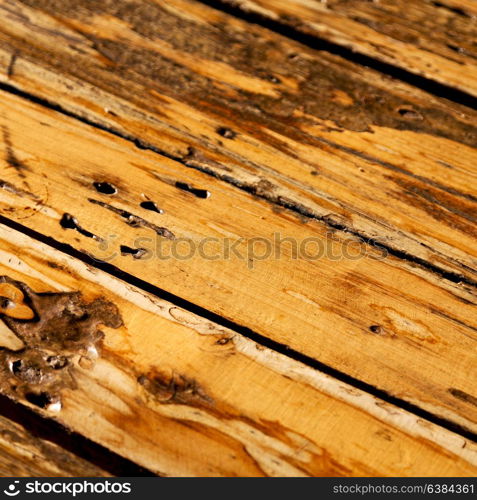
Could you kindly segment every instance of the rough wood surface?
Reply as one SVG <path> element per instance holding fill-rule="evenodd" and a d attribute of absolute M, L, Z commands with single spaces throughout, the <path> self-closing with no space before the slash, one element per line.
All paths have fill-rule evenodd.
<path fill-rule="evenodd" d="M 39 317 L 40 332 L 36 322 L 8 322 L 26 344 L 25 350 L 4 352 L 13 368 L 9 375 L 2 369 L 0 385 L 3 392 L 97 442 L 156 472 L 166 475 L 288 476 L 425 475 L 473 476 L 477 470 L 477 448 L 474 443 L 290 359 L 155 297 L 11 229 L 0 226 L 0 275 L 21 289 Z M 58 325 L 80 307 L 88 307 L 97 314 L 108 304 L 111 327 L 103 326 L 104 340 L 90 334 L 88 319 L 73 324 L 76 334 L 71 337 L 69 329 L 63 329 L 60 338 L 47 324 Z M 42 400 L 55 404 L 39 405 L 40 398 L 22 397 L 31 393 L 44 395 Z M 49 368 L 53 356 L 55 360 L 54 383 Z M 122 326 L 110 318 L 121 315 Z M 68 302 L 79 296 L 73 309 Z M 42 331 L 41 341 L 33 340 Z M 35 378 L 28 370 L 35 368 Z"/>
<path fill-rule="evenodd" d="M 39 438 L 19 424 L 0 415 L 0 477 L 7 477 L 11 476 L 16 477 L 40 476 L 53 477 L 99 477 L 108 475 L 105 471 L 79 458 L 74 454 L 63 449 L 59 446 L 44 439 Z"/>
<path fill-rule="evenodd" d="M 66 244 L 156 286 L 318 360 L 334 368 L 469 429 L 476 429 L 477 413 L 474 397 L 476 374 L 476 314 L 474 289 L 445 280 L 395 257 L 384 255 L 343 232 L 330 232 L 323 222 L 303 220 L 290 211 L 277 212 L 271 205 L 225 183 L 152 152 L 143 151 L 126 141 L 7 93 L 0 94 L 0 126 L 5 131 L 2 147 L 0 205 L 2 215 L 55 241 Z M 322 248 L 320 258 L 307 258 L 303 250 L 294 258 L 290 243 L 277 244 L 275 235 L 294 242 L 314 241 L 307 256 Z M 190 240 L 197 247 L 206 238 L 216 238 L 205 245 L 206 259 L 197 250 L 190 259 Z M 225 258 L 225 239 L 234 244 L 237 253 Z M 143 201 L 155 202 L 163 214 L 143 208 Z M 256 256 L 247 253 L 254 238 L 266 239 L 255 243 Z M 260 258 L 267 250 L 267 240 L 273 251 L 267 260 Z M 195 195 L 182 189 L 185 184 L 196 190 Z M 275 245 L 281 248 L 281 255 L 275 255 Z"/>
<path fill-rule="evenodd" d="M 468 93 L 477 97 L 477 45 L 477 3 L 472 0 L 437 1 L 431 0 L 327 0 L 323 1 L 309 0 L 219 0 L 218 4 L 232 5 L 293 28 L 300 32 L 323 39 L 384 62 Z"/>
<path fill-rule="evenodd" d="M 99 450 L 160 475 L 241 476 L 476 475 L 477 445 L 464 437 L 477 432 L 477 317 L 476 176 L 477 112 L 466 106 L 477 92 L 475 41 L 477 11 L 472 0 L 411 1 L 303 0 L 120 0 L 0 0 L 0 392 L 20 405 L 69 428 Z M 72 454 L 65 442 L 52 443 L 3 411 L 0 421 L 0 475 L 99 475 L 107 472 Z M 377 67 L 420 85 L 434 79 L 433 95 L 355 63 L 372 59 Z M 308 47 L 243 19 L 259 19 L 262 24 L 305 40 Z M 320 44 L 350 59 L 312 48 L 320 37 L 335 45 Z M 447 88 L 456 102 L 438 97 Z M 205 4 L 242 15 L 242 20 Z"/>
<path fill-rule="evenodd" d="M 475 205 L 476 121 L 477 114 L 467 108 L 434 97 L 325 52 L 316 52 L 271 32 L 249 24 L 195 2 L 175 0 L 166 3 L 135 0 L 115 2 L 32 0 L 25 1 L 1 0 L 0 5 L 0 64 L 2 81 L 40 97 L 137 140 L 140 145 L 158 149 L 193 168 L 200 169 L 269 200 L 377 242 L 399 256 L 414 261 L 454 281 L 476 282 Z"/>

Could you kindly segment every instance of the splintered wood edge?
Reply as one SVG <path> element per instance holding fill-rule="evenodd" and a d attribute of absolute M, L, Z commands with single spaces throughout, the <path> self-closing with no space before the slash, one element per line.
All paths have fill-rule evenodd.
<path fill-rule="evenodd" d="M 34 435 L 19 423 L 12 421 L 0 415 L 0 476 L 5 477 L 11 476 L 16 477 L 72 477 L 93 477 L 110 476 L 104 470 L 85 461 L 74 454 L 51 442 Z"/>
<path fill-rule="evenodd" d="M 0 236 L 3 248 L 17 248 L 14 254 L 4 250 L 0 251 L 0 264 L 15 273 L 25 274 L 37 283 L 43 282 L 46 289 L 68 290 L 69 286 L 62 283 L 63 275 L 67 283 L 73 275 L 87 288 L 91 286 L 93 295 L 106 291 L 117 299 L 132 304 L 131 314 L 140 315 L 147 311 L 169 322 L 182 325 L 202 336 L 214 336 L 231 339 L 235 353 L 249 360 L 241 369 L 254 371 L 253 365 L 264 367 L 275 377 L 283 377 L 294 382 L 296 390 L 305 386 L 339 403 L 335 419 L 337 426 L 341 415 L 356 409 L 358 440 L 367 440 L 366 448 L 372 450 L 374 437 L 368 435 L 367 426 L 375 427 L 377 421 L 385 434 L 393 429 L 413 438 L 407 445 L 408 463 L 403 471 L 406 475 L 425 474 L 447 474 L 446 470 L 436 471 L 432 457 L 427 461 L 427 453 L 450 454 L 452 464 L 458 456 L 471 467 L 460 471 L 465 475 L 471 473 L 477 465 L 477 445 L 455 434 L 304 365 L 256 344 L 236 333 L 202 319 L 193 314 L 155 297 L 11 229 L 0 226 Z M 137 383 L 119 361 L 128 357 L 117 345 L 117 352 L 111 357 L 100 358 L 94 368 L 79 368 L 77 375 L 78 389 L 65 391 L 63 409 L 53 415 L 31 405 L 36 410 L 56 419 L 75 430 L 134 461 L 163 474 L 173 475 L 196 474 L 215 475 L 221 471 L 206 470 L 188 462 L 194 443 L 184 441 L 182 451 L 184 455 L 175 462 L 160 455 L 167 455 L 167 448 L 161 451 L 163 433 L 159 432 L 149 443 L 141 433 L 141 417 L 130 421 L 126 416 L 133 403 L 132 398 L 138 398 Z M 267 425 L 260 414 L 245 416 L 247 423 L 260 422 L 259 431 L 243 436 L 243 425 L 235 427 L 230 417 L 210 414 L 207 405 L 194 406 L 193 400 L 162 402 L 147 399 L 138 404 L 142 413 L 153 419 L 158 415 L 163 423 L 171 419 L 214 428 L 228 438 L 238 439 L 259 464 L 262 472 L 271 475 L 300 475 L 304 473 L 278 451 L 285 444 L 277 442 L 270 448 L 273 439 L 263 433 Z M 322 430 L 319 419 L 311 425 L 310 432 L 316 434 L 301 437 L 310 449 Z M 352 432 L 347 439 L 350 448 L 342 450 L 344 455 L 351 454 L 357 461 L 362 451 L 353 444 L 355 440 Z M 384 454 L 381 468 L 373 472 L 385 475 L 395 472 L 386 461 L 390 449 Z M 196 363 L 207 365 L 206 353 L 191 366 L 192 371 L 202 370 Z M 181 436 L 171 436 L 177 443 L 177 449 L 181 451 Z M 391 448 L 403 446 L 398 436 Z M 461 463 L 449 472 L 459 474 Z M 277 451 L 275 466 L 270 460 Z M 415 440 L 418 448 L 409 448 Z M 291 436 L 295 430 L 289 429 L 286 434 Z M 235 400 L 233 390 L 228 400 Z M 272 384 L 262 390 L 274 389 Z M 114 331 L 108 332 L 106 337 L 114 335 Z M 51 269 L 50 275 L 44 273 Z"/>
<path fill-rule="evenodd" d="M 405 38 L 415 35 L 416 29 L 410 22 L 409 28 L 401 25 L 399 34 L 382 32 L 372 24 L 377 17 L 377 23 L 385 23 L 378 15 L 387 16 L 388 25 L 392 25 L 392 16 L 397 17 L 396 13 L 388 14 L 376 1 L 376 13 L 370 13 L 357 4 L 336 9 L 327 6 L 326 2 L 307 2 L 296 0 L 278 3 L 271 0 L 220 0 L 225 6 L 230 5 L 247 13 L 258 15 L 266 22 L 270 20 L 289 27 L 297 31 L 297 38 L 302 33 L 308 36 L 326 40 L 347 49 L 372 58 L 378 63 L 382 62 L 426 78 L 473 96 L 477 98 L 477 74 L 471 53 L 467 55 L 466 48 L 460 47 L 464 35 L 448 39 L 449 45 L 454 44 L 454 49 L 439 40 L 434 40 L 425 33 L 419 32 L 420 42 L 410 42 Z M 443 6 L 448 19 L 460 21 L 477 34 L 477 8 L 475 3 L 458 0 L 442 0 L 439 4 L 413 2 L 427 11 L 430 22 L 434 13 L 434 29 L 438 32 L 444 27 L 436 20 Z M 463 46 L 467 47 L 472 44 L 472 31 L 470 30 Z M 413 7 L 403 2 L 402 9 Z"/>

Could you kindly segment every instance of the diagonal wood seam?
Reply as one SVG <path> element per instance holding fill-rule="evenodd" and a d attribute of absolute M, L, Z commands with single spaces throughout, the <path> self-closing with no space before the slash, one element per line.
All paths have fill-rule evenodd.
<path fill-rule="evenodd" d="M 456 272 L 443 268 L 424 259 L 394 246 L 390 243 L 384 243 L 350 227 L 344 223 L 334 221 L 332 217 L 319 215 L 312 209 L 290 199 L 279 196 L 273 197 L 270 193 L 257 190 L 255 184 L 237 180 L 226 174 L 221 175 L 216 171 L 199 162 L 190 159 L 188 154 L 182 156 L 174 155 L 156 146 L 118 129 L 96 122 L 90 118 L 66 109 L 59 105 L 20 89 L 13 85 L 0 82 L 0 89 L 11 94 L 60 113 L 95 128 L 111 134 L 132 143 L 139 148 L 163 156 L 228 184 L 240 190 L 265 200 L 270 203 L 287 209 L 304 217 L 321 222 L 332 229 L 356 236 L 362 242 L 385 251 L 401 260 L 408 262 L 453 283 L 461 283 L 477 289 L 477 281 Z"/>
<path fill-rule="evenodd" d="M 446 449 L 477 466 L 477 445 L 454 433 L 446 431 L 437 425 L 355 388 L 332 377 L 265 347 L 258 349 L 255 342 L 233 331 L 202 321 L 194 314 L 159 298 L 153 296 L 100 270 L 92 268 L 77 259 L 62 253 L 15 230 L 0 225 L 0 237 L 10 242 L 33 249 L 46 258 L 64 264 L 77 275 L 87 281 L 93 279 L 99 285 L 139 307 L 176 323 L 185 324 L 194 329 L 199 335 L 228 335 L 237 351 L 282 375 L 310 385 L 314 388 L 368 414 L 381 421 L 396 427 L 406 433 L 418 438 L 422 438 Z M 12 258 L 6 253 L 0 256 L 0 262 L 8 267 Z M 160 412 L 166 415 L 174 416 L 174 410 L 168 410 L 166 405 Z M 195 411 L 189 418 L 200 418 L 200 412 Z"/>
<path fill-rule="evenodd" d="M 310 48 L 325 51 L 339 56 L 349 61 L 369 67 L 384 74 L 430 93 L 438 97 L 444 98 L 473 109 L 477 109 L 477 97 L 467 91 L 453 87 L 438 79 L 423 75 L 388 61 L 378 59 L 374 56 L 359 50 L 355 50 L 319 35 L 319 32 L 308 33 L 307 29 L 301 29 L 283 20 L 272 11 L 262 9 L 255 2 L 243 2 L 239 0 L 198 0 L 199 2 L 250 23 L 257 24 L 289 39 L 300 43 Z"/>
<path fill-rule="evenodd" d="M 17 233 L 27 241 L 30 237 L 41 246 L 43 253 L 54 256 L 59 251 L 70 267 L 74 268 L 80 275 L 85 276 L 92 274 L 96 277 L 97 272 L 101 272 L 104 281 L 118 283 L 126 283 L 121 288 L 128 300 L 131 291 L 137 289 L 141 297 L 148 297 L 147 304 L 175 304 L 173 308 L 190 317 L 203 318 L 219 325 L 227 331 L 232 332 L 234 339 L 237 334 L 251 345 L 258 345 L 279 357 L 283 357 L 306 368 L 311 373 L 315 372 L 330 380 L 334 380 L 337 384 L 352 387 L 351 391 L 345 390 L 347 394 L 355 393 L 366 394 L 371 398 L 414 415 L 420 421 L 427 421 L 477 443 L 477 435 L 465 427 L 465 423 L 461 425 L 442 417 L 437 416 L 420 407 L 342 372 L 279 343 L 238 324 L 224 318 L 203 308 L 132 276 L 106 263 L 102 264 L 66 244 L 59 244 L 53 239 L 15 222 L 0 216 L 0 230 Z M 81 267 L 86 265 L 86 275 L 80 273 Z M 52 286 L 58 287 L 66 291 L 61 285 L 52 282 Z M 165 307 L 161 306 L 156 312 L 163 311 Z M 205 331 L 198 333 L 210 333 L 208 326 Z"/>

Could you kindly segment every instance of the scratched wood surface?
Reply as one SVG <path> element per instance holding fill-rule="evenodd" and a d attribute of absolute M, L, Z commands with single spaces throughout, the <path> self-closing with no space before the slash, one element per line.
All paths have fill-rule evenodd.
<path fill-rule="evenodd" d="M 34 308 L 40 319 L 40 330 L 34 331 L 20 321 L 6 317 L 7 325 L 25 346 L 22 350 L 2 352 L 2 372 L 0 376 L 2 391 L 48 417 L 162 475 L 244 476 L 472 475 L 477 471 L 477 447 L 474 443 L 284 356 L 96 269 L 3 225 L 0 229 L 0 275 L 24 293 L 23 303 Z M 79 324 L 70 322 L 72 307 L 89 317 Z M 4 361 L 18 368 L 8 375 Z M 61 337 L 49 325 L 62 325 Z M 97 337 L 97 327 L 104 331 L 104 339 Z M 51 370 L 51 358 L 55 359 L 55 369 Z M 73 300 L 78 292 L 82 294 L 79 301 Z M 35 378 L 29 371 L 35 367 Z"/>
<path fill-rule="evenodd" d="M 446 1 L 424 0 L 220 0 L 216 3 L 238 7 L 247 12 L 256 14 L 311 36 L 331 42 L 353 51 L 438 82 L 453 89 L 457 89 L 477 97 L 477 49 L 475 41 L 477 37 L 477 3 L 473 0 L 454 0 Z"/>
<path fill-rule="evenodd" d="M 75 454 L 48 440 L 38 437 L 19 423 L 4 417 L 0 415 L 0 477 L 33 477 L 43 476 L 50 477 L 73 476 L 94 477 L 109 476 L 105 471 L 80 458 Z"/>
<path fill-rule="evenodd" d="M 292 348 L 353 377 L 473 430 L 477 422 L 477 409 L 472 399 L 476 376 L 475 294 L 470 288 L 450 282 L 395 257 L 379 252 L 344 232 L 329 233 L 327 226 L 319 221 L 306 222 L 287 211 L 278 213 L 265 201 L 253 199 L 249 194 L 165 157 L 136 148 L 133 144 L 3 91 L 0 106 L 0 126 L 4 129 L 3 154 L 0 159 L 3 170 L 0 210 L 5 217 L 58 242 L 66 244 L 190 302 Z M 162 214 L 144 207 L 144 202 L 155 203 Z M 185 184 L 196 190 L 195 194 L 179 188 Z M 296 242 L 296 256 L 286 239 Z M 455 371 L 456 358 L 461 366 Z M 227 241 L 231 246 L 227 257 Z"/>
<path fill-rule="evenodd" d="M 475 237 L 477 112 L 469 106 L 476 82 L 473 60 L 475 21 L 472 1 L 412 2 L 403 17 L 397 13 L 400 2 L 224 0 L 116 1 L 0 0 L 0 277 L 0 393 L 152 473 L 173 476 L 424 475 L 476 475 L 475 434 L 477 430 L 476 253 Z M 61 470 L 54 457 L 69 450 L 45 448 L 42 440 L 27 442 L 24 463 L 4 473 L 95 475 L 95 466 L 80 458 Z M 444 99 L 441 88 L 420 88 L 367 67 L 345 51 L 315 50 L 312 41 L 321 37 L 375 59 L 374 67 L 387 72 L 384 62 L 457 90 Z M 39 449 L 46 464 L 37 469 L 27 460 Z M 307 35 L 307 46 L 292 40 L 298 30 Z M 1 450 L 13 453 L 7 438 Z"/>
<path fill-rule="evenodd" d="M 453 280 L 476 282 L 475 213 L 476 112 L 424 92 L 322 51 L 314 51 L 285 38 L 195 2 L 175 0 L 166 3 L 131 0 L 118 2 L 28 1 L 2 0 L 0 9 L 0 80 L 125 135 L 143 146 L 166 153 L 192 168 L 199 169 L 279 205 L 380 244 L 401 257 L 413 261 Z"/>

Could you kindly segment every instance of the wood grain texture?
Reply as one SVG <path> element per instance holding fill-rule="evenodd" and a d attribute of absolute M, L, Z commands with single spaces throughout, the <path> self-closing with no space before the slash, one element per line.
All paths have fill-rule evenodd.
<path fill-rule="evenodd" d="M 104 470 L 89 463 L 55 444 L 34 435 L 20 424 L 0 415 L 0 477 L 72 477 L 100 477 L 109 475 Z"/>
<path fill-rule="evenodd" d="M 288 210 L 278 211 L 267 203 L 207 175 L 152 152 L 136 148 L 133 144 L 50 110 L 3 92 L 0 103 L 0 127 L 7 131 L 2 145 L 0 207 L 2 215 L 59 243 L 64 243 L 130 274 L 130 279 L 138 278 L 268 337 L 367 383 L 469 429 L 476 429 L 477 409 L 474 403 L 476 372 L 476 327 L 475 290 L 460 283 L 456 284 L 363 244 L 344 231 L 332 231 L 323 222 L 304 220 Z M 142 207 L 145 200 L 155 202 L 163 214 Z M 198 249 L 205 240 L 205 258 L 198 250 L 189 257 L 191 245 Z M 289 240 L 302 248 L 295 256 Z M 186 185 L 199 191 L 194 194 L 180 189 Z M 235 248 L 226 256 L 225 240 Z M 105 186 L 109 182 L 110 194 L 101 193 Z M 262 256 L 271 247 L 272 253 L 266 260 Z M 255 255 L 246 252 L 255 244 Z M 210 197 L 195 196 L 209 191 Z M 304 241 L 312 244 L 303 251 Z"/>
<path fill-rule="evenodd" d="M 291 27 L 300 32 L 326 40 L 386 63 L 468 93 L 477 97 L 477 49 L 475 41 L 477 37 L 477 7 L 474 1 L 455 1 L 446 2 L 427 0 L 329 0 L 321 1 L 303 0 L 220 0 L 218 4 L 231 5 Z"/>
<path fill-rule="evenodd" d="M 135 0 L 112 2 L 33 0 L 24 1 L 4 0 L 0 3 L 0 79 L 135 140 L 142 147 L 151 147 L 173 157 L 192 168 L 199 169 L 275 203 L 324 221 L 334 228 L 344 228 L 363 239 L 375 241 L 400 256 L 454 280 L 476 283 L 475 213 L 476 113 L 321 51 L 313 51 L 280 36 L 192 1 L 174 0 L 164 3 Z"/>
<path fill-rule="evenodd" d="M 71 357 L 67 351 L 69 375 L 75 382 L 52 393 L 62 405 L 49 412 L 23 400 L 26 405 L 83 435 L 163 475 L 289 476 L 426 475 L 473 476 L 477 469 L 477 448 L 474 443 L 268 349 L 147 293 L 2 225 L 0 229 L 0 274 L 26 284 L 36 292 L 48 292 L 50 297 L 72 291 L 81 293 L 84 301 L 109 301 L 117 307 L 124 323 L 120 328 L 102 328 L 105 335 L 95 360 L 88 353 Z M 12 396 L 12 387 L 20 381 L 14 373 L 0 380 L 1 389 Z M 10 358 L 26 356 L 31 349 L 28 345 L 26 351 L 9 353 Z M 53 348 L 46 339 L 40 348 L 47 351 Z"/>

